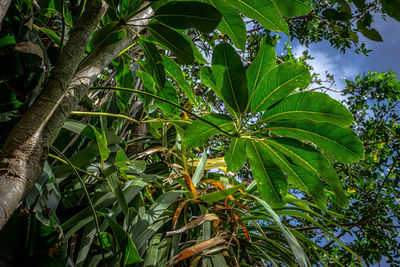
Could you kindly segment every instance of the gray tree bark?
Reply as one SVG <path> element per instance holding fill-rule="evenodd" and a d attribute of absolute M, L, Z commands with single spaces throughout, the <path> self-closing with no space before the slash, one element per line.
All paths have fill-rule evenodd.
<path fill-rule="evenodd" d="M 101 0 L 91 0 L 77 26 L 72 31 L 70 37 L 50 78 L 43 92 L 28 111 L 21 119 L 14 128 L 7 139 L 0 155 L 0 230 L 20 204 L 24 197 L 39 177 L 48 154 L 48 148 L 54 141 L 70 113 L 74 109 L 103 69 L 122 51 L 130 45 L 136 36 L 128 29 L 124 39 L 112 45 L 104 47 L 93 55 L 79 67 L 87 44 L 96 27 L 106 10 L 106 4 Z M 148 8 L 136 17 L 145 18 L 152 16 L 152 9 Z M 147 24 L 149 20 L 140 20 L 142 26 Z M 135 31 L 139 32 L 143 27 L 135 26 Z"/>
<path fill-rule="evenodd" d="M 12 1 L 13 0 L 1 0 L 0 3 L 0 29 L 2 24 L 2 23 L 5 16 L 10 5 Z"/>

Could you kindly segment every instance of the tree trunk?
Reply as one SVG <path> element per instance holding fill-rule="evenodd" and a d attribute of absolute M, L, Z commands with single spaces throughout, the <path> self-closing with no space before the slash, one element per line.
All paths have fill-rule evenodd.
<path fill-rule="evenodd" d="M 12 1 L 13 0 L 1 0 L 0 3 L 0 29 L 2 24 L 2 23 L 5 16 L 10 5 Z"/>
<path fill-rule="evenodd" d="M 74 29 L 48 82 L 43 92 L 14 128 L 7 139 L 0 155 L 0 230 L 18 207 L 23 198 L 39 177 L 48 154 L 48 148 L 54 141 L 70 113 L 76 106 L 98 76 L 107 65 L 122 51 L 131 44 L 135 36 L 128 30 L 124 39 L 115 44 L 104 47 L 79 66 L 87 44 L 96 27 L 106 10 L 106 4 L 101 0 L 92 0 Z M 144 18 L 152 16 L 152 9 L 148 8 L 136 17 Z M 142 27 L 136 26 L 135 32 L 139 32 Z M 142 20 L 140 25 L 145 25 L 148 21 Z"/>

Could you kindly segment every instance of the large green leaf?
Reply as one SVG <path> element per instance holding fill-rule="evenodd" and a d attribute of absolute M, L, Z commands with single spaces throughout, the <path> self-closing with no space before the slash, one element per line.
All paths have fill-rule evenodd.
<path fill-rule="evenodd" d="M 220 12 L 211 5 L 204 3 L 192 1 L 186 2 L 172 2 L 158 8 L 153 16 L 163 23 L 174 28 L 178 29 L 182 29 L 195 28 L 202 32 L 207 33 L 211 32 L 217 27 L 221 20 L 221 16 Z"/>
<path fill-rule="evenodd" d="M 397 20 L 400 21 L 400 1 L 398 0 L 380 0 L 381 3 L 384 9 L 387 13 L 388 15 Z"/>
<path fill-rule="evenodd" d="M 348 205 L 348 200 L 341 186 L 339 178 L 336 172 L 333 168 L 328 159 L 321 153 L 312 146 L 296 140 L 294 139 L 282 137 L 276 138 L 265 138 L 265 142 L 271 145 L 278 150 L 287 157 L 291 159 L 295 164 L 308 170 L 323 178 L 332 189 L 334 191 L 336 200 L 340 205 L 344 206 Z"/>
<path fill-rule="evenodd" d="M 274 163 L 278 165 L 281 169 L 286 174 L 288 178 L 288 182 L 293 185 L 302 190 L 307 191 L 309 195 L 313 198 L 319 207 L 326 210 L 326 197 L 323 190 L 324 186 L 322 181 L 320 177 L 316 174 L 303 168 L 289 162 L 283 154 L 272 147 L 271 143 L 267 140 L 263 140 L 258 142 L 261 149 L 266 151 L 269 155 Z"/>
<path fill-rule="evenodd" d="M 228 152 L 225 155 L 224 159 L 227 165 L 227 171 L 231 172 L 235 172 L 239 170 L 243 165 L 245 162 L 247 158 L 246 153 L 245 142 L 246 144 L 245 139 L 237 138 L 232 138 L 231 141 Z"/>
<path fill-rule="evenodd" d="M 247 32 L 245 23 L 242 18 L 234 8 L 225 1 L 215 0 L 208 0 L 208 2 L 218 9 L 218 10 L 222 15 L 222 19 L 220 23 L 217 28 L 220 32 L 228 35 L 231 39 L 234 45 L 241 50 L 245 52 L 246 38 Z"/>
<path fill-rule="evenodd" d="M 362 143 L 354 132 L 354 131 L 346 127 L 341 127 L 337 125 L 329 123 L 319 123 L 308 120 L 298 120 L 294 121 L 272 122 L 266 125 L 265 130 L 269 130 L 274 133 L 283 136 L 288 136 L 302 141 L 305 140 L 310 141 L 315 144 L 328 155 L 343 163 L 353 163 L 363 158 L 364 149 Z"/>
<path fill-rule="evenodd" d="M 282 15 L 288 18 L 305 15 L 312 11 L 312 8 L 309 2 L 308 4 L 303 1 L 299 0 L 273 0 L 273 1 L 276 5 Z"/>
<path fill-rule="evenodd" d="M 118 65 L 116 71 L 116 76 L 115 76 L 117 84 L 118 87 L 131 88 L 133 89 L 135 85 L 135 78 L 134 78 L 132 70 L 130 68 L 130 61 L 125 58 L 124 56 L 120 56 L 118 59 Z M 132 94 L 131 92 L 123 91 L 117 91 L 116 94 L 117 98 L 117 102 L 120 112 L 120 113 L 124 113 L 126 106 L 127 105 Z"/>
<path fill-rule="evenodd" d="M 235 112 L 243 112 L 246 108 L 248 98 L 247 79 L 244 67 L 240 57 L 232 46 L 226 43 L 221 43 L 214 50 L 212 58 L 212 70 L 216 80 L 217 87 L 220 92 L 223 99 Z"/>
<path fill-rule="evenodd" d="M 197 147 L 201 146 L 212 136 L 216 134 L 222 134 L 224 133 L 213 126 L 197 118 L 186 130 L 184 135 L 183 142 L 187 149 L 193 147 Z M 207 114 L 201 118 L 219 127 L 224 130 L 229 132 L 234 130 L 235 128 L 233 120 L 229 116 L 222 114 Z"/>
<path fill-rule="evenodd" d="M 193 51 L 191 45 L 182 35 L 182 34 L 174 30 L 167 26 L 158 23 L 154 23 L 149 25 L 148 24 L 148 28 L 153 37 L 159 42 L 164 45 L 167 46 L 178 59 L 181 64 L 191 64 L 194 62 L 194 58 Z"/>
<path fill-rule="evenodd" d="M 165 75 L 165 70 L 163 65 L 161 56 L 156 46 L 151 42 L 147 41 L 142 37 L 139 36 L 139 41 L 140 45 L 142 48 L 146 57 L 152 75 L 155 81 L 157 81 L 160 87 L 163 88 L 165 84 L 166 80 Z"/>
<path fill-rule="evenodd" d="M 279 228 L 282 232 L 298 262 L 301 267 L 306 267 L 311 266 L 311 265 L 303 249 L 299 244 L 296 239 L 290 231 L 290 230 L 285 227 L 280 220 L 279 217 L 274 211 L 266 202 L 256 197 L 255 198 L 267 211 L 272 217 L 275 223 Z"/>
<path fill-rule="evenodd" d="M 268 153 L 263 147 L 260 143 L 253 140 L 248 140 L 246 146 L 246 150 L 249 160 L 254 179 L 257 181 L 257 185 L 259 193 L 265 201 L 266 201 L 273 207 L 280 207 L 286 204 L 282 197 L 287 194 L 287 183 L 286 178 L 279 167 L 274 163 Z"/>
<path fill-rule="evenodd" d="M 190 102 L 196 106 L 198 105 L 196 99 L 196 98 L 189 84 L 186 80 L 181 69 L 178 64 L 176 64 L 173 60 L 168 57 L 164 55 L 162 55 L 163 62 L 165 67 L 166 74 L 172 78 L 180 87 L 188 98 Z"/>
<path fill-rule="evenodd" d="M 269 43 L 268 37 L 264 37 L 261 41 L 260 48 L 256 57 L 246 71 L 247 78 L 248 82 L 248 87 L 249 101 L 248 105 L 250 105 L 254 96 L 257 87 L 261 81 L 265 74 L 273 68 L 276 64 L 276 58 L 275 47 Z"/>
<path fill-rule="evenodd" d="M 289 31 L 288 26 L 281 16 L 279 11 L 275 4 L 272 0 L 265 0 L 261 1 L 257 0 L 231 0 L 232 4 L 236 6 L 243 15 L 249 18 L 257 20 L 263 27 L 269 30 L 279 31 L 283 32 L 289 36 Z"/>
<path fill-rule="evenodd" d="M 251 103 L 252 110 L 254 113 L 265 110 L 278 102 L 290 94 L 294 89 L 299 88 L 304 89 L 311 83 L 311 76 L 308 70 L 305 66 L 300 65 L 289 62 L 287 62 L 277 66 L 266 74 L 256 88 L 253 99 Z"/>
<path fill-rule="evenodd" d="M 107 221 L 110 225 L 118 245 L 118 246 L 122 251 L 122 258 L 121 258 L 123 265 L 124 266 L 128 264 L 132 264 L 137 263 L 142 261 L 142 259 L 140 258 L 137 250 L 134 243 L 133 243 L 131 238 L 115 220 L 107 213 L 101 213 L 106 219 Z"/>
<path fill-rule="evenodd" d="M 111 166 L 104 171 L 104 174 L 106 178 L 108 184 L 119 204 L 125 216 L 127 215 L 128 209 L 128 205 L 124 196 L 122 188 L 121 183 L 118 177 L 117 170 L 114 166 Z"/>
<path fill-rule="evenodd" d="M 351 125 L 353 118 L 352 114 L 348 111 L 346 107 L 326 94 L 315 92 L 299 92 L 301 93 L 292 94 L 285 98 L 278 104 L 272 108 L 266 111 L 262 117 L 263 121 L 289 120 L 306 119 L 315 120 L 313 121 L 330 122 L 342 126 L 347 126 Z"/>

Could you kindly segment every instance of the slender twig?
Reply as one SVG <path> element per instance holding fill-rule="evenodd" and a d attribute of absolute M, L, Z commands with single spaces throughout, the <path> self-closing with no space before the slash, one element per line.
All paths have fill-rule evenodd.
<path fill-rule="evenodd" d="M 139 94 L 140 94 L 151 97 L 158 100 L 169 104 L 181 110 L 182 110 L 191 115 L 197 119 L 202 121 L 210 125 L 226 135 L 232 137 L 235 135 L 233 134 L 228 132 L 222 129 L 222 128 L 207 120 L 184 108 L 178 104 L 155 95 L 144 91 L 127 88 L 119 87 L 103 86 L 105 87 L 92 87 L 91 90 L 115 90 L 133 92 Z"/>
<path fill-rule="evenodd" d="M 101 237 L 101 232 L 95 208 L 92 201 L 91 200 L 89 193 L 83 180 L 79 173 L 75 167 L 64 154 L 51 144 L 50 148 L 56 152 L 71 168 L 75 174 L 78 178 L 81 185 L 84 191 L 84 193 L 87 199 L 95 220 L 96 228 L 98 236 L 100 247 L 103 249 L 101 250 L 103 259 L 105 262 L 105 258 L 103 244 Z"/>

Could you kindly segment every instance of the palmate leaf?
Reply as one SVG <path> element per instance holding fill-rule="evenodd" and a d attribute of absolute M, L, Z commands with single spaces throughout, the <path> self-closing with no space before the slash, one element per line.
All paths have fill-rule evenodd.
<path fill-rule="evenodd" d="M 194 147 L 198 147 L 202 145 L 212 136 L 216 134 L 222 134 L 224 133 L 213 126 L 201 120 L 197 119 L 186 129 L 184 136 L 183 142 L 187 149 Z M 229 116 L 222 114 L 209 114 L 202 117 L 202 119 L 206 120 L 228 132 L 234 132 L 235 128 L 233 120 Z"/>
<path fill-rule="evenodd" d="M 279 65 L 269 71 L 262 79 L 255 90 L 254 97 L 251 103 L 251 109 L 254 113 L 265 110 L 272 106 L 290 94 L 294 89 L 299 88 L 304 89 L 311 83 L 311 76 L 308 69 L 304 66 L 288 62 Z"/>
<path fill-rule="evenodd" d="M 248 82 L 248 87 L 249 101 L 248 106 L 253 100 L 254 94 L 257 87 L 266 73 L 272 69 L 276 64 L 276 58 L 275 47 L 269 43 L 268 37 L 264 37 L 261 41 L 260 46 L 258 53 L 256 57 L 252 63 L 246 71 L 246 74 Z"/>
<path fill-rule="evenodd" d="M 303 168 L 291 163 L 287 159 L 281 152 L 276 150 L 267 139 L 255 141 L 258 143 L 260 149 L 269 155 L 273 162 L 286 174 L 288 178 L 288 182 L 293 185 L 300 189 L 308 192 L 310 196 L 314 199 L 318 206 L 322 208 L 322 209 L 326 209 L 326 197 L 323 191 L 324 187 L 323 183 L 320 177 L 316 174 Z M 270 200 L 264 199 L 268 202 Z"/>
<path fill-rule="evenodd" d="M 322 177 L 325 182 L 331 187 L 335 194 L 335 198 L 340 205 L 344 206 L 348 205 L 348 200 L 340 184 L 339 178 L 336 172 L 331 165 L 328 159 L 320 152 L 310 145 L 306 144 L 294 139 L 282 137 L 276 138 L 264 138 L 264 141 L 269 144 L 277 150 L 287 157 L 297 165 L 313 173 L 318 176 Z"/>
<path fill-rule="evenodd" d="M 308 120 L 297 120 L 295 121 L 271 122 L 266 125 L 265 130 L 269 130 L 274 133 L 283 136 L 287 136 L 303 141 L 305 140 L 310 141 L 315 144 L 329 156 L 330 156 L 341 162 L 351 164 L 363 158 L 364 150 L 363 145 L 353 130 L 330 123 L 319 123 Z"/>
<path fill-rule="evenodd" d="M 235 172 L 239 170 L 243 165 L 247 159 L 245 143 L 246 143 L 245 139 L 239 138 L 232 138 L 231 141 L 228 152 L 225 155 L 224 159 L 227 165 L 227 171 L 230 172 Z"/>
<path fill-rule="evenodd" d="M 245 24 L 242 18 L 238 12 L 230 5 L 227 2 L 218 0 L 208 0 L 208 2 L 216 8 L 221 13 L 222 17 L 221 21 L 217 28 L 220 32 L 228 35 L 231 39 L 234 45 L 240 50 L 245 51 L 246 37 L 247 33 Z"/>
<path fill-rule="evenodd" d="M 309 119 L 314 121 L 329 122 L 342 126 L 350 126 L 353 120 L 353 117 L 350 111 L 348 111 L 346 107 L 326 94 L 314 92 L 299 92 L 301 93 L 292 94 L 285 98 L 278 104 L 272 108 L 266 111 L 262 117 L 263 122 L 282 120 L 286 120 Z"/>
<path fill-rule="evenodd" d="M 167 26 L 158 23 L 154 23 L 147 26 L 147 27 L 154 38 L 163 45 L 167 46 L 178 59 L 179 63 L 184 64 L 193 64 L 194 60 L 193 50 L 190 43 L 182 36 L 182 34 L 174 30 Z"/>
<path fill-rule="evenodd" d="M 261 1 L 257 0 L 232 0 L 232 5 L 236 6 L 241 13 L 245 16 L 249 18 L 257 20 L 265 29 L 284 32 L 287 35 L 289 35 L 289 31 L 288 26 L 281 16 L 278 9 L 275 4 L 272 0 L 265 0 Z"/>
<path fill-rule="evenodd" d="M 172 2 L 162 6 L 155 11 L 154 17 L 158 20 L 167 25 L 174 28 L 178 29 L 182 29 L 195 28 L 204 33 L 208 33 L 213 31 L 217 27 L 221 20 L 221 16 L 220 12 L 211 5 L 204 3 L 192 1 L 188 1 L 186 2 Z"/>
<path fill-rule="evenodd" d="M 246 147 L 247 156 L 249 159 L 250 165 L 254 178 L 257 182 L 258 191 L 262 198 L 266 200 L 272 207 L 276 208 L 285 205 L 283 198 L 287 193 L 287 181 L 285 176 L 281 170 L 272 160 L 269 154 L 262 146 L 262 144 L 256 141 L 252 140 L 247 140 Z"/>
<path fill-rule="evenodd" d="M 217 88 L 225 102 L 236 112 L 242 112 L 246 109 L 248 98 L 247 79 L 244 67 L 240 57 L 232 46 L 226 43 L 221 43 L 214 50 L 212 58 L 212 70 L 216 80 Z"/>

